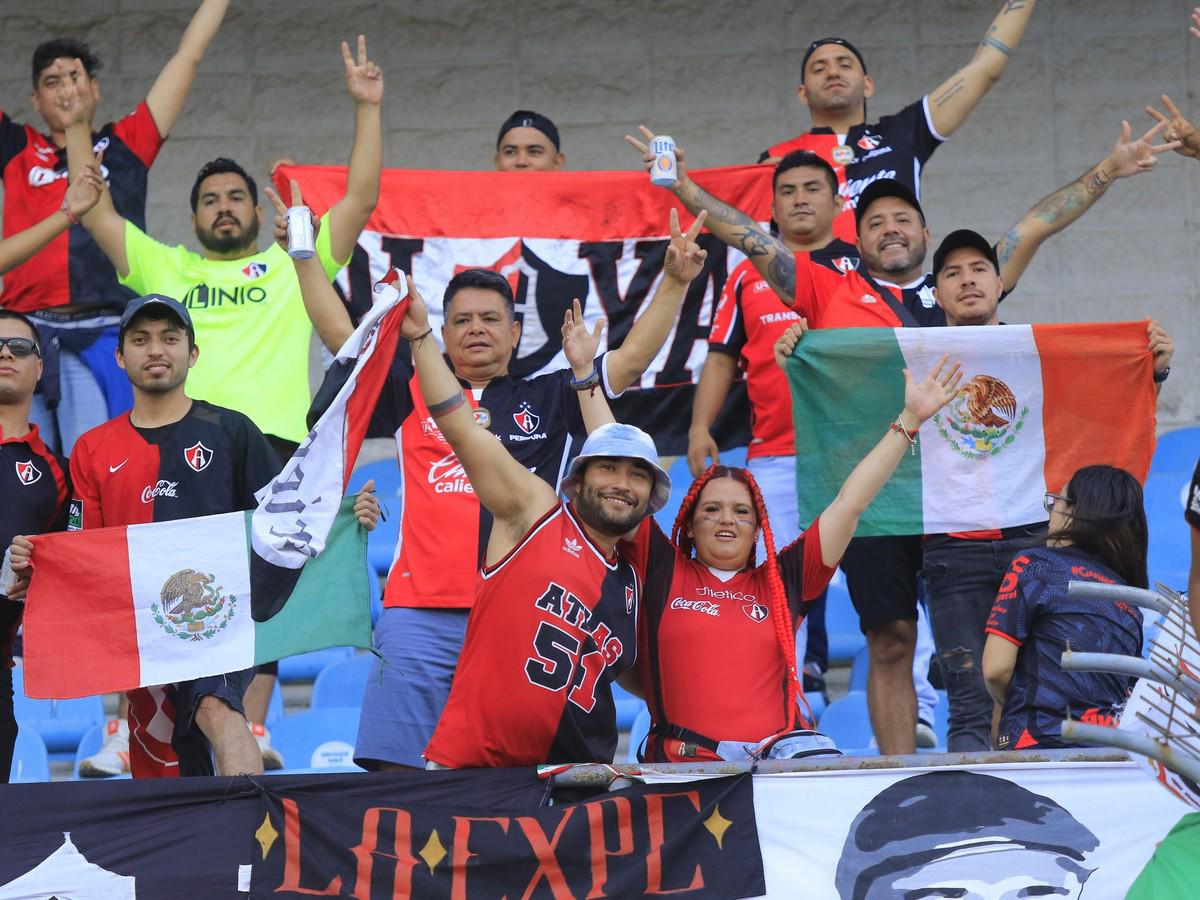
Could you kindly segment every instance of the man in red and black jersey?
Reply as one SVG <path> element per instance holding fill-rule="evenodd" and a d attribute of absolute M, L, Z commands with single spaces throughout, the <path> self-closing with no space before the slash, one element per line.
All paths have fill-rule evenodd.
<path fill-rule="evenodd" d="M 899 112 L 869 124 L 866 120 L 866 100 L 874 94 L 874 84 L 861 53 L 845 38 L 831 37 L 812 41 L 803 57 L 801 69 L 802 81 L 796 90 L 801 104 L 809 108 L 813 126 L 810 131 L 765 150 L 759 161 L 777 161 L 793 150 L 803 149 L 818 153 L 836 169 L 846 209 L 835 223 L 835 234 L 846 241 L 854 241 L 856 224 L 853 212 L 861 192 L 876 179 L 888 178 L 900 180 L 916 195 L 920 195 L 922 168 L 940 144 L 959 128 L 1006 69 L 1009 58 L 1020 42 L 1037 0 L 1003 3 L 970 62 L 931 92 Z"/>
<path fill-rule="evenodd" d="M 477 421 L 462 384 L 446 363 L 431 334 L 426 307 L 409 278 L 412 302 L 402 327 L 408 339 L 425 407 L 468 477 L 479 502 L 493 517 L 483 561 L 482 576 L 450 694 L 424 756 L 430 765 L 455 768 L 525 766 L 551 762 L 611 762 L 618 740 L 611 682 L 634 664 L 641 583 L 617 543 L 667 502 L 671 481 L 659 464 L 652 439 L 637 428 L 613 423 L 604 397 L 585 390 L 578 397 L 591 434 L 561 484 L 569 503 L 559 499 L 554 486 L 525 466 Z M 578 383 L 589 379 L 600 332 L 588 333 L 580 315 L 570 314 L 563 328 L 564 351 Z"/>
<path fill-rule="evenodd" d="M 0 308 L 0 548 L 7 548 L 15 536 L 56 531 L 65 528 L 69 484 L 66 459 L 50 451 L 41 439 L 37 426 L 29 423 L 29 412 L 34 390 L 43 368 L 37 330 L 25 315 Z M 8 592 L 21 597 L 16 585 L 0 584 L 0 782 L 7 782 L 18 728 L 14 716 L 12 672 L 13 641 L 21 620 L 23 604 L 7 597 Z"/>
<path fill-rule="evenodd" d="M 68 526 L 71 530 L 174 520 L 255 508 L 255 492 L 277 474 L 280 461 L 262 433 L 243 414 L 189 398 L 184 391 L 186 378 L 199 353 L 188 311 L 176 300 L 160 295 L 149 295 L 131 302 L 122 316 L 117 361 L 133 385 L 134 409 L 82 435 L 70 462 L 73 487 Z M 242 697 L 255 669 L 156 688 L 139 688 L 129 692 L 130 767 L 135 777 L 213 774 L 212 752 L 216 754 L 216 771 L 222 774 L 262 773 L 262 756 L 242 713 Z"/>
<path fill-rule="evenodd" d="M 47 441 L 67 453 L 82 431 L 130 407 L 132 400 L 127 380 L 112 365 L 119 315 L 133 294 L 119 285 L 112 264 L 69 210 L 72 225 L 35 256 L 5 276 L 0 306 L 33 315 L 41 333 L 43 351 L 47 353 L 45 380 L 34 404 L 33 417 L 42 427 Z M 63 209 L 68 173 L 65 147 L 69 97 L 77 86 L 90 114 L 100 99 L 99 61 L 80 40 L 58 39 L 43 43 L 34 51 L 32 107 L 43 119 L 47 132 L 14 122 L 6 109 L 0 112 L 0 174 L 4 189 L 3 229 L 8 237 Z M 103 153 L 103 171 L 116 206 L 124 216 L 144 228 L 148 171 L 182 110 L 199 65 L 224 16 L 229 0 L 203 0 L 183 35 L 176 53 L 169 59 L 141 104 L 131 113 L 92 132 L 93 150 Z"/>
<path fill-rule="evenodd" d="M 384 609 L 374 633 L 381 660 L 367 682 L 354 759 L 368 768 L 417 767 L 447 698 L 479 581 L 478 571 L 492 530 L 492 517 L 433 413 L 424 402 L 412 362 L 398 354 L 377 405 L 373 424 L 394 433 L 402 481 L 400 536 L 384 593 Z M 545 484 L 556 487 L 585 433 L 576 396 L 594 387 L 613 398 L 635 384 L 669 335 L 689 283 L 700 273 L 705 255 L 694 241 L 704 220 L 698 219 L 683 233 L 673 212 L 663 277 L 650 303 L 620 346 L 590 361 L 582 381 L 575 381 L 570 367 L 529 379 L 514 378 L 508 370 L 521 335 L 511 285 L 501 274 L 485 269 L 465 269 L 452 279 L 444 292 L 442 339 L 448 359 L 478 420 L 508 452 Z M 295 267 L 309 315 L 325 346 L 336 351 L 353 330 L 347 310 L 313 260 L 296 260 Z M 285 204 L 268 188 L 277 210 L 275 238 L 286 239 Z M 337 390 L 336 376 L 330 375 L 314 403 L 314 413 Z M 291 183 L 293 206 L 298 202 L 298 185 Z"/>

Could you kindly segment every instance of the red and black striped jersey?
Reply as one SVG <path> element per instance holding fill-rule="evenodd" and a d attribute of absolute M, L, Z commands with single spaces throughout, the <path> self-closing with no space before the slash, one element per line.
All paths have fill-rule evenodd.
<path fill-rule="evenodd" d="M 716 740 L 738 740 L 754 744 L 788 725 L 786 666 L 770 608 L 771 598 L 766 564 L 734 573 L 719 573 L 694 559 L 684 557 L 656 524 L 638 534 L 633 561 L 640 574 L 644 573 L 644 623 L 639 635 L 638 675 L 654 722 L 678 726 Z M 777 553 L 777 562 L 794 628 L 803 620 L 807 604 L 823 592 L 837 566 L 825 566 L 821 554 L 819 517 L 799 538 Z"/>
<path fill-rule="evenodd" d="M 114 267 L 82 225 L 70 227 L 33 257 L 5 274 L 0 305 L 24 313 L 69 304 L 121 309 L 134 293 L 119 285 Z M 6 238 L 39 222 L 60 209 L 68 184 L 66 150 L 32 127 L 13 122 L 6 113 L 0 111 L 0 171 L 4 186 L 3 233 Z M 103 152 L 102 170 L 116 209 L 122 216 L 144 230 L 148 171 L 164 141 L 147 106 L 143 101 L 133 112 L 93 134 L 94 150 Z"/>
<path fill-rule="evenodd" d="M 7 549 L 16 535 L 35 535 L 64 529 L 66 525 L 67 498 L 70 490 L 66 459 L 52 452 L 43 442 L 36 426 L 31 424 L 29 432 L 21 436 L 7 437 L 0 432 L 0 555 Z M 21 604 L 0 598 L 0 666 L 11 658 L 11 642 L 20 620 Z"/>
<path fill-rule="evenodd" d="M 73 487 L 69 526 L 71 530 L 166 521 L 252 509 L 258 504 L 253 493 L 265 485 L 280 469 L 279 459 L 259 429 L 244 414 L 196 400 L 182 420 L 156 428 L 140 428 L 132 424 L 128 413 L 84 433 L 74 447 L 70 464 Z"/>
<path fill-rule="evenodd" d="M 945 138 L 936 132 L 929 113 L 927 96 L 894 114 L 883 117 L 877 122 L 857 125 L 844 134 L 837 134 L 827 127 L 817 128 L 771 147 L 761 155 L 760 161 L 770 158 L 778 159 L 795 150 L 808 150 L 815 153 L 831 165 L 837 174 L 840 186 L 839 193 L 847 205 L 834 222 L 834 235 L 853 244 L 857 234 L 854 211 L 859 195 L 875 180 L 886 178 L 898 180 L 911 189 L 919 199 L 923 166 Z"/>
<path fill-rule="evenodd" d="M 454 768 L 515 767 L 549 763 L 612 762 L 618 738 L 611 682 L 635 662 L 640 588 L 633 568 L 620 551 L 610 558 L 590 540 L 571 505 L 561 502 L 545 514 L 500 562 L 484 569 L 449 698 L 425 754 L 428 760 Z"/>

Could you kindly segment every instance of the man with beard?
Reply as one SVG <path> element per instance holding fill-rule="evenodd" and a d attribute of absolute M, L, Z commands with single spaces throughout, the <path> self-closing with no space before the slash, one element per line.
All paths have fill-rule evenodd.
<path fill-rule="evenodd" d="M 306 434 L 305 415 L 309 406 L 308 357 L 312 327 L 305 313 L 295 273 L 285 251 L 273 244 L 261 253 L 256 246 L 262 216 L 254 179 L 232 159 L 219 158 L 202 167 L 191 190 L 192 223 L 203 253 L 160 244 L 118 213 L 106 195 L 82 221 L 111 260 L 122 283 L 140 293 L 153 291 L 178 296 L 194 317 L 197 337 L 207 350 L 191 375 L 189 389 L 195 396 L 245 413 L 264 432 L 282 458 L 288 458 Z M 382 150 L 380 107 L 384 84 L 379 66 L 367 59 L 365 39 L 359 35 L 356 60 L 345 42 L 342 46 L 347 90 L 356 105 L 355 133 L 344 196 L 322 217 L 315 252 L 330 280 L 348 260 L 378 198 Z M 90 146 L 81 116 L 66 131 L 71 172 L 91 159 L 82 155 Z"/>
<path fill-rule="evenodd" d="M 836 169 L 845 210 L 835 223 L 836 236 L 852 242 L 855 237 L 854 208 L 862 191 L 877 178 L 897 178 L 919 195 L 922 168 L 935 151 L 966 119 L 1003 74 L 1033 12 L 1037 0 L 1006 0 L 977 48 L 971 60 L 930 93 L 896 113 L 869 124 L 866 120 L 866 100 L 874 94 L 874 84 L 859 49 L 841 36 L 813 40 L 803 57 L 801 69 L 802 81 L 796 90 L 801 104 L 809 107 L 813 125 L 812 130 L 765 150 L 760 160 L 776 161 L 791 151 L 803 149 L 818 153 Z"/>
<path fill-rule="evenodd" d="M 429 324 L 426 306 L 409 278 L 412 302 L 402 327 L 412 349 L 413 364 L 428 411 L 465 470 L 479 501 L 493 516 L 477 595 L 450 695 L 424 756 L 431 767 L 516 767 L 552 762 L 611 762 L 618 741 L 611 682 L 633 665 L 636 654 L 640 582 L 618 546 L 618 542 L 668 501 L 671 480 L 660 465 L 652 438 L 637 428 L 612 422 L 604 397 L 587 390 L 579 394 L 581 409 L 591 432 L 561 484 L 565 502 L 545 480 L 525 467 L 476 419 L 459 380 L 445 362 Z M 590 334 L 575 315 L 564 326 L 564 349 L 577 383 L 591 379 L 599 331 Z"/>

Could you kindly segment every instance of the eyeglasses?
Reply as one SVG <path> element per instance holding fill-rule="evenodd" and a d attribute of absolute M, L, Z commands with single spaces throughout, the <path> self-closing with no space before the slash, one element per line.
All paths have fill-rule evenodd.
<path fill-rule="evenodd" d="M 0 350 L 7 346 L 13 357 L 22 358 L 35 354 L 40 357 L 40 347 L 37 342 L 29 338 L 17 337 L 0 337 Z"/>
<path fill-rule="evenodd" d="M 1044 496 L 1044 506 L 1047 512 L 1052 512 L 1056 500 L 1061 500 L 1067 505 L 1074 504 L 1071 499 L 1055 492 L 1047 491 Z"/>

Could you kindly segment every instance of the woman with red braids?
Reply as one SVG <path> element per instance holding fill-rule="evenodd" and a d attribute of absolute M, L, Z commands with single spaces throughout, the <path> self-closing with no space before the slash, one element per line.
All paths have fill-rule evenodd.
<path fill-rule="evenodd" d="M 799 539 L 776 553 L 762 494 L 752 475 L 742 468 L 711 466 L 692 485 L 680 509 L 670 542 L 658 527 L 643 528 L 637 539 L 646 579 L 643 601 L 645 621 L 639 635 L 638 676 L 653 719 L 643 756 L 644 761 L 684 761 L 744 758 L 771 738 L 805 726 L 795 655 L 795 633 L 807 603 L 822 593 L 839 562 L 861 516 L 915 440 L 918 428 L 953 397 L 962 373 L 943 357 L 923 381 L 915 381 L 905 369 L 905 406 L 879 442 L 851 472 L 835 498 Z M 775 349 L 790 352 L 804 329 L 796 324 Z M 761 530 L 766 561 L 756 566 L 755 549 Z"/>

